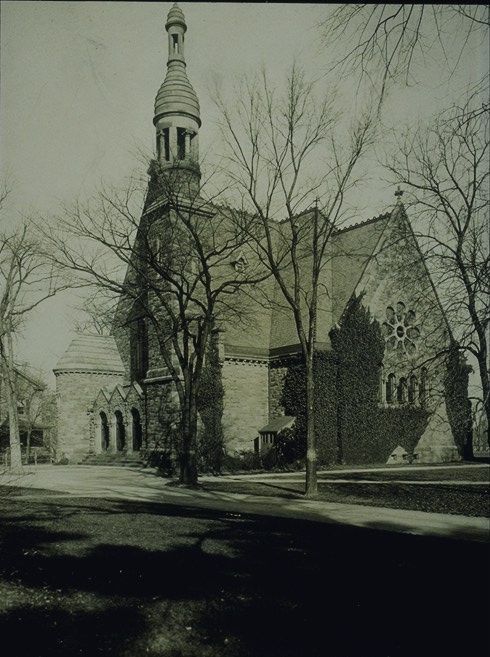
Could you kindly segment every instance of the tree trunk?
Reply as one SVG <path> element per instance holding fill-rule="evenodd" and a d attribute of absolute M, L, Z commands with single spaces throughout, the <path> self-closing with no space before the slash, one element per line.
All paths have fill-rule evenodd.
<path fill-rule="evenodd" d="M 30 461 L 30 457 L 31 437 L 31 430 L 27 428 L 26 443 L 26 464 L 28 465 Z"/>
<path fill-rule="evenodd" d="M 463 452 L 462 456 L 464 461 L 470 461 L 474 460 L 473 441 L 473 436 L 471 428 L 467 433 L 467 438 L 464 446 L 462 452 Z"/>
<path fill-rule="evenodd" d="M 309 498 L 316 497 L 318 493 L 317 474 L 317 458 L 315 440 L 314 383 L 313 354 L 309 354 L 306 361 L 306 403 L 307 407 L 306 418 L 307 432 L 306 441 L 307 445 L 306 460 L 306 477 L 305 496 Z"/>
<path fill-rule="evenodd" d="M 13 342 L 11 334 L 8 332 L 4 345 L 4 368 L 6 384 L 6 395 L 7 407 L 9 418 L 10 465 L 11 468 L 19 468 L 22 466 L 19 425 L 18 412 L 17 393 L 15 383 L 15 378 L 13 358 Z"/>
<path fill-rule="evenodd" d="M 196 486 L 198 482 L 196 455 L 197 415 L 196 401 L 191 393 L 187 398 L 185 407 L 182 412 L 182 451 L 180 463 L 180 484 L 188 486 Z"/>

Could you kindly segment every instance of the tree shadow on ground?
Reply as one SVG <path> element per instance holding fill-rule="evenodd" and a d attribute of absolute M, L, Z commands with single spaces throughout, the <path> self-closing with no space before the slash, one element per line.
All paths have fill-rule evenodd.
<path fill-rule="evenodd" d="M 4 518 L 0 556 L 1 586 L 8 594 L 3 603 L 2 643 L 15 646 L 15 657 L 51 657 L 106 654 L 121 657 L 320 657 L 390 657 L 434 655 L 487 654 L 487 630 L 488 597 L 488 553 L 486 545 L 414 536 L 298 520 L 271 518 L 157 504 L 119 501 L 69 500 L 64 504 L 47 500 L 28 504 L 10 501 Z M 16 592 L 20 587 L 30 599 L 22 599 Z"/>

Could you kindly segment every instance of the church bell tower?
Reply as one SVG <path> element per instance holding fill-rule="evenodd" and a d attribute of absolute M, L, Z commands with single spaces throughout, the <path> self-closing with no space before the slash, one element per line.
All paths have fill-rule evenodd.
<path fill-rule="evenodd" d="M 165 27 L 168 34 L 168 51 L 167 74 L 156 96 L 153 122 L 156 129 L 156 154 L 158 168 L 172 186 L 172 192 L 182 195 L 194 195 L 199 193 L 200 179 L 198 133 L 201 123 L 199 102 L 196 94 L 187 76 L 184 49 L 185 34 L 187 29 L 183 12 L 175 2 L 168 14 Z"/>

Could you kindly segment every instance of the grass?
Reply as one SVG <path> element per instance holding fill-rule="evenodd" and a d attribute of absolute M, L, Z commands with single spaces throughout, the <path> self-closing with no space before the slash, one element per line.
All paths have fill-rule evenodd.
<path fill-rule="evenodd" d="M 469 466 L 460 468 L 412 469 L 408 466 L 406 470 L 329 473 L 322 473 L 319 477 L 319 498 L 329 502 L 334 502 L 459 515 L 490 517 L 490 492 L 489 469 Z M 232 492 L 250 495 L 281 496 L 301 498 L 304 488 L 304 473 L 295 472 L 283 477 L 273 475 L 265 482 L 245 477 L 240 481 L 229 479 L 225 476 L 206 481 L 204 488 L 219 492 Z M 343 482 L 337 483 L 340 478 Z"/>
<path fill-rule="evenodd" d="M 266 518 L 158 504 L 46 496 L 41 493 L 35 498 L 0 497 L 0 637 L 15 657 L 62 657 L 106 655 L 117 657 L 321 657 L 328 653 L 336 657 L 398 657 L 434 655 L 488 654 L 489 642 L 485 629 L 488 618 L 488 554 L 487 545 L 276 518 Z M 467 564 L 478 564 L 478 577 L 466 576 Z M 447 622 L 457 614 L 457 631 L 448 630 Z M 424 624 L 423 639 L 418 629 L 418 618 Z M 406 631 L 406 618 L 413 629 Z"/>

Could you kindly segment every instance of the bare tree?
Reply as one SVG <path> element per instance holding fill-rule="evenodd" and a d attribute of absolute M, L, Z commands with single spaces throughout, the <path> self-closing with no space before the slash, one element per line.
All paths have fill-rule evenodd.
<path fill-rule="evenodd" d="M 29 463 L 31 454 L 31 444 L 34 431 L 42 425 L 46 414 L 46 408 L 49 397 L 47 394 L 47 385 L 41 373 L 37 374 L 33 377 L 33 373 L 25 364 L 16 369 L 16 391 L 21 415 L 19 424 L 21 429 L 25 430 L 26 450 L 26 462 Z"/>
<path fill-rule="evenodd" d="M 74 327 L 76 331 L 81 333 L 85 332 L 100 335 L 110 335 L 114 318 L 116 307 L 116 301 L 113 295 L 102 289 L 92 290 L 89 291 L 89 296 L 82 299 L 78 305 L 72 309 L 83 314 L 75 320 Z"/>
<path fill-rule="evenodd" d="M 123 192 L 103 188 L 94 201 L 65 208 L 57 223 L 46 222 L 44 230 L 54 247 L 56 265 L 75 273 L 81 281 L 118 300 L 113 327 L 114 334 L 138 324 L 159 351 L 162 364 L 174 384 L 179 399 L 180 459 L 180 483 L 194 486 L 197 482 L 196 446 L 198 419 L 197 405 L 205 356 L 211 335 L 227 317 L 241 318 L 241 288 L 264 281 L 265 273 L 258 267 L 249 267 L 245 274 L 237 271 L 230 265 L 234 255 L 247 238 L 246 216 L 206 202 L 186 183 L 185 174 L 177 169 L 163 170 L 156 160 L 150 164 L 150 180 L 142 214 L 141 186 L 134 180 Z M 141 363 L 146 372 L 147 363 Z"/>
<path fill-rule="evenodd" d="M 58 275 L 49 264 L 41 240 L 32 221 L 24 220 L 15 227 L 0 230 L 0 371 L 4 384 L 9 416 L 10 442 L 10 463 L 13 468 L 21 466 L 21 456 L 18 411 L 18 398 L 16 384 L 15 339 L 21 332 L 24 320 L 31 312 L 47 299 L 53 296 L 63 285 Z M 0 211 L 4 214 L 4 203 L 8 192 L 2 195 Z"/>
<path fill-rule="evenodd" d="M 346 212 L 345 197 L 358 181 L 353 175 L 356 167 L 374 139 L 376 124 L 368 113 L 356 124 L 345 129 L 335 108 L 333 90 L 324 95 L 319 93 L 318 85 L 309 81 L 297 65 L 293 65 L 283 94 L 276 89 L 264 71 L 260 80 L 245 83 L 238 96 L 237 106 L 230 105 L 218 95 L 218 103 L 222 119 L 223 135 L 227 150 L 226 168 L 232 187 L 241 191 L 244 204 L 255 218 L 254 231 L 250 233 L 258 259 L 274 278 L 282 294 L 280 304 L 292 315 L 302 357 L 306 368 L 307 416 L 306 496 L 317 495 L 317 461 L 315 441 L 314 388 L 314 356 L 318 343 L 318 326 L 319 294 L 325 281 L 331 237 L 345 219 Z"/>
<path fill-rule="evenodd" d="M 332 6 L 326 18 L 320 26 L 325 43 L 336 47 L 340 54 L 335 64 L 344 71 L 358 76 L 359 80 L 368 79 L 377 90 L 380 106 L 384 99 L 389 83 L 402 79 L 408 86 L 417 82 L 417 66 L 427 67 L 430 58 L 437 63 L 440 76 L 441 63 L 446 67 L 447 75 L 452 75 L 460 65 L 463 54 L 476 44 L 481 47 L 487 47 L 490 16 L 488 5 L 408 4 L 340 4 Z M 477 82 L 487 90 L 489 81 L 484 79 Z"/>
<path fill-rule="evenodd" d="M 482 403 L 489 427 L 490 413 L 490 384 L 488 366 L 488 336 L 490 317 L 490 239 L 488 210 L 489 204 L 489 111 L 477 112 L 477 97 L 472 97 L 464 107 L 455 106 L 440 114 L 430 126 L 408 131 L 398 142 L 397 154 L 389 160 L 387 165 L 394 179 L 408 189 L 409 200 L 416 209 L 416 235 L 438 290 L 446 315 L 461 349 L 476 358 L 482 391 Z"/>

